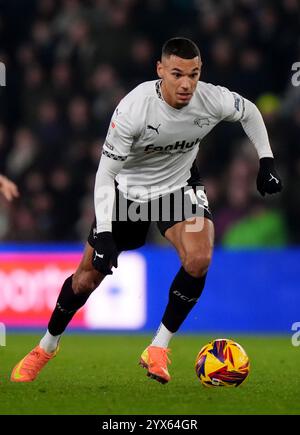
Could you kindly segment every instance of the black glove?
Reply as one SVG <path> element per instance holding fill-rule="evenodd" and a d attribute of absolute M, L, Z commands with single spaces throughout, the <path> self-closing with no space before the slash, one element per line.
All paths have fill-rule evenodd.
<path fill-rule="evenodd" d="M 93 258 L 92 263 L 94 268 L 105 275 L 112 274 L 111 268 L 112 266 L 116 267 L 118 266 L 117 261 L 118 256 L 118 252 L 111 232 L 102 232 L 97 234 L 94 250 Z"/>
<path fill-rule="evenodd" d="M 279 192 L 282 190 L 282 183 L 280 178 L 278 174 L 275 169 L 274 160 L 273 158 L 266 157 L 260 159 L 260 166 L 256 182 L 257 189 L 263 197 L 266 193 L 271 194 Z"/>

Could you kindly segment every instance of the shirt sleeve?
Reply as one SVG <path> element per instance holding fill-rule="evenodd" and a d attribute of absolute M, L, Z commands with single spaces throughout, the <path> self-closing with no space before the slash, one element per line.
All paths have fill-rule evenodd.
<path fill-rule="evenodd" d="M 134 124 L 128 110 L 124 110 L 120 104 L 116 109 L 112 117 L 105 141 L 103 147 L 101 158 L 96 176 L 94 192 L 94 203 L 97 227 L 97 233 L 108 231 L 112 232 L 112 225 L 115 197 L 115 177 L 121 171 L 130 152 L 134 137 Z"/>
<path fill-rule="evenodd" d="M 134 124 L 132 120 L 132 117 L 128 110 L 125 110 L 119 105 L 113 114 L 107 134 L 103 147 L 103 154 L 109 158 L 121 161 L 125 161 L 130 152 L 131 147 L 134 139 L 135 133 Z"/>
<path fill-rule="evenodd" d="M 114 183 L 116 175 L 120 172 L 124 164 L 124 161 L 112 159 L 104 154 L 102 155 L 96 176 L 94 192 L 94 202 L 96 218 L 96 223 L 97 233 L 108 231 L 112 232 L 112 225 L 114 208 L 115 198 L 115 183 Z"/>
<path fill-rule="evenodd" d="M 218 86 L 221 96 L 222 115 L 222 120 L 232 122 L 241 122 L 242 127 L 257 151 L 259 158 L 266 157 L 273 157 L 273 155 L 265 125 L 261 114 L 255 104 L 236 93 L 230 91 L 226 88 Z"/>
<path fill-rule="evenodd" d="M 216 86 L 219 90 L 220 94 L 221 112 L 221 116 L 222 120 L 231 122 L 235 122 L 240 121 L 243 119 L 245 111 L 245 99 L 237 93 L 229 91 L 227 88 L 220 86 Z"/>
<path fill-rule="evenodd" d="M 273 153 L 270 145 L 267 131 L 261 114 L 255 104 L 244 98 L 245 106 L 244 115 L 241 121 L 241 124 L 245 132 L 255 147 L 258 154 L 259 158 L 268 157 L 273 157 Z"/>

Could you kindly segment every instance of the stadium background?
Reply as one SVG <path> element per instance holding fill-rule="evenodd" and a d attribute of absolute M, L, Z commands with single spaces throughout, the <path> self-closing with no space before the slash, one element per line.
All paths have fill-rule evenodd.
<path fill-rule="evenodd" d="M 280 333 L 287 337 L 280 345 L 295 358 L 290 340 L 292 324 L 300 320 L 298 308 L 300 304 L 298 271 L 300 234 L 300 86 L 291 86 L 292 65 L 300 59 L 300 6 L 297 0 L 268 1 L 250 0 L 115 0 L 11 0 L 0 2 L 0 61 L 6 64 L 6 87 L 0 87 L 0 171 L 13 179 L 19 186 L 22 196 L 11 204 L 0 198 L 0 319 L 10 331 L 45 327 L 64 278 L 76 267 L 93 218 L 93 186 L 103 141 L 113 109 L 121 98 L 138 83 L 156 78 L 155 66 L 163 42 L 170 37 L 181 35 L 191 38 L 199 45 L 203 60 L 202 80 L 228 87 L 255 102 L 263 115 L 284 187 L 283 193 L 262 199 L 256 190 L 255 182 L 258 166 L 256 153 L 239 124 L 221 123 L 201 144 L 198 161 L 214 216 L 216 232 L 216 248 L 205 292 L 182 328 L 182 332 L 209 333 L 212 339 L 215 335 L 246 333 Z M 73 327 L 107 331 L 153 332 L 159 322 L 168 297 L 168 288 L 179 266 L 176 255 L 153 225 L 146 246 L 138 251 L 121 255 L 119 268 L 90 299 L 88 303 L 74 318 Z M 7 347 L 13 362 L 20 353 L 20 347 Z M 258 342 L 245 339 L 248 348 L 254 353 Z M 267 347 L 260 342 L 262 359 Z M 265 393 L 265 404 L 273 399 Z M 206 338 L 198 338 L 199 348 Z M 131 336 L 125 343 L 135 344 Z M 285 410 L 293 410 L 289 402 Z M 33 344 L 31 338 L 23 343 Z"/>

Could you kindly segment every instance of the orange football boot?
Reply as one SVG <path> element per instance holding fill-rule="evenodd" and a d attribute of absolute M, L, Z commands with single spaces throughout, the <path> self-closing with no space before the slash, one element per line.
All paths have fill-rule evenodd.
<path fill-rule="evenodd" d="M 42 369 L 51 359 L 55 357 L 58 351 L 58 347 L 55 352 L 49 353 L 46 352 L 38 345 L 19 362 L 14 368 L 12 372 L 10 380 L 13 382 L 30 382 L 34 380 Z"/>
<path fill-rule="evenodd" d="M 151 378 L 156 380 L 161 383 L 164 384 L 170 381 L 171 377 L 168 371 L 167 363 L 171 363 L 167 355 L 171 349 L 154 346 L 148 346 L 144 351 L 141 356 L 139 364 L 144 368 L 148 370 L 147 376 Z"/>

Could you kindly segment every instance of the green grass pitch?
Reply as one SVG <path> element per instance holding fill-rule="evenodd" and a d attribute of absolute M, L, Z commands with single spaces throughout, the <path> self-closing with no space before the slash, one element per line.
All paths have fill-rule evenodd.
<path fill-rule="evenodd" d="M 195 375 L 194 360 L 200 348 L 216 336 L 186 335 L 179 335 L 173 338 L 170 371 L 172 378 L 170 384 L 162 385 L 148 378 L 145 370 L 138 366 L 139 356 L 149 342 L 151 336 L 139 335 L 83 335 L 67 334 L 62 338 L 60 351 L 56 358 L 48 364 L 34 383 L 10 383 L 9 376 L 12 368 L 38 341 L 38 335 L 8 335 L 6 347 L 0 347 L 0 414 L 126 414 L 130 415 L 143 414 L 149 415 L 158 414 L 198 414 L 300 414 L 299 392 L 300 388 L 300 347 L 292 347 L 290 336 L 282 337 L 261 337 L 239 336 L 229 337 L 239 342 L 247 351 L 251 364 L 251 370 L 247 381 L 238 388 L 220 388 L 210 389 L 202 386 Z"/>

